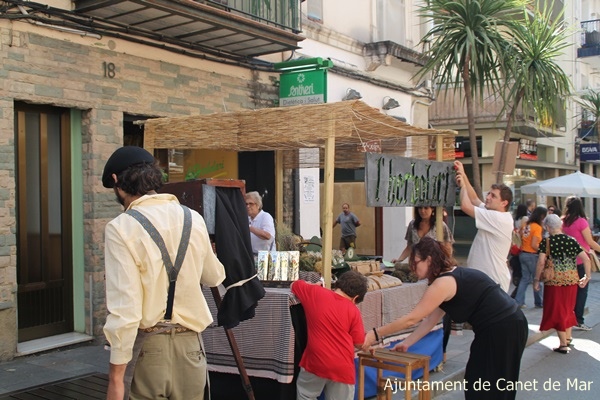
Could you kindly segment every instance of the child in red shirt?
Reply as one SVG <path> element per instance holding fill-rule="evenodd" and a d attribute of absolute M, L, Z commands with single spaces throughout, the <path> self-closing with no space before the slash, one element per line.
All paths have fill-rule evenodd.
<path fill-rule="evenodd" d="M 306 315 L 308 335 L 308 342 L 300 362 L 301 369 L 297 381 L 297 400 L 316 399 L 324 389 L 326 399 L 354 399 L 355 377 L 354 349 L 363 343 L 365 333 L 361 314 L 356 305 L 362 301 L 367 291 L 367 279 L 358 272 L 350 271 L 341 275 L 337 282 L 335 290 L 330 290 L 315 284 L 310 284 L 304 281 L 297 281 L 292 284 L 291 291 L 301 302 Z"/>

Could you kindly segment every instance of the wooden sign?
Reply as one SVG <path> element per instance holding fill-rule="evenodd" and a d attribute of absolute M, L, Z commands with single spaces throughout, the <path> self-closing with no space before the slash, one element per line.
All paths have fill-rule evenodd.
<path fill-rule="evenodd" d="M 365 167 L 365 182 L 367 202 L 367 206 L 390 207 L 429 206 L 433 207 L 440 206 L 454 206 L 456 195 L 455 171 L 452 163 L 427 160 L 373 153 L 366 153 Z"/>

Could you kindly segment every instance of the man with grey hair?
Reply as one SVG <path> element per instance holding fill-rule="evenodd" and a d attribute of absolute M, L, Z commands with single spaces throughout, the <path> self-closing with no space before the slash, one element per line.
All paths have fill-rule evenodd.
<path fill-rule="evenodd" d="M 263 205 L 262 198 L 257 191 L 247 192 L 245 196 L 246 207 L 249 218 L 249 228 L 251 237 L 252 249 L 254 255 L 258 255 L 258 251 L 265 250 L 276 250 L 275 241 L 275 230 L 273 217 L 268 213 L 262 209 Z"/>

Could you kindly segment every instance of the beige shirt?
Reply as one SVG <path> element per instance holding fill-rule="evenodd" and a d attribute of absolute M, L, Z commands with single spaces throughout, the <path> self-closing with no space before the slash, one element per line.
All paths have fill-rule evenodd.
<path fill-rule="evenodd" d="M 130 215 L 121 214 L 106 225 L 105 236 L 106 301 L 109 313 L 103 331 L 111 346 L 110 363 L 119 365 L 128 363 L 132 357 L 132 351 L 138 328 L 150 328 L 163 319 L 166 309 L 169 281 L 159 248 L 140 223 Z M 225 278 L 224 268 L 213 252 L 204 220 L 197 212 L 192 211 L 192 227 L 188 249 L 177 279 L 172 317 L 171 321 L 201 333 L 213 320 L 199 284 L 211 287 L 219 285 Z M 130 204 L 130 208 L 134 208 L 144 214 L 161 234 L 171 258 L 174 262 L 182 234 L 183 222 L 183 211 L 176 197 L 170 194 L 144 195 Z"/>

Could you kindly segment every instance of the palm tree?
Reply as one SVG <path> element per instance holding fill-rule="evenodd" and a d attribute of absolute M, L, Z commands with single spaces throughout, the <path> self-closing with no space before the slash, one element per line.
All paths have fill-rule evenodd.
<path fill-rule="evenodd" d="M 477 96 L 483 102 L 484 93 L 502 93 L 503 89 L 501 85 L 505 61 L 503 57 L 508 47 L 508 38 L 501 32 L 515 30 L 516 18 L 525 2 L 521 0 L 428 0 L 426 5 L 421 7 L 420 15 L 433 23 L 433 28 L 420 40 L 424 45 L 430 44 L 429 49 L 425 52 L 428 59 L 416 76 L 422 77 L 431 73 L 438 85 L 438 92 L 443 88 L 447 90 L 463 91 L 466 104 L 468 129 L 472 152 L 473 186 L 477 194 L 482 198 L 481 182 L 477 149 L 474 108 L 474 100 Z"/>
<path fill-rule="evenodd" d="M 523 110 L 526 114 L 532 112 L 537 116 L 539 121 L 552 123 L 552 116 L 558 112 L 559 107 L 564 108 L 565 104 L 564 99 L 570 95 L 571 84 L 566 74 L 556 62 L 557 58 L 562 55 L 562 51 L 570 45 L 567 41 L 569 33 L 563 18 L 563 10 L 556 16 L 552 16 L 553 3 L 545 5 L 541 10 L 537 9 L 531 14 L 524 9 L 522 23 L 515 26 L 512 32 L 514 39 L 506 53 L 513 55 L 505 58 L 514 60 L 507 67 L 508 94 L 507 99 L 509 110 L 499 162 L 500 167 L 504 165 L 507 157 L 508 144 L 520 103 L 524 104 Z M 502 183 L 504 171 L 497 171 L 496 183 Z"/>

